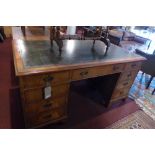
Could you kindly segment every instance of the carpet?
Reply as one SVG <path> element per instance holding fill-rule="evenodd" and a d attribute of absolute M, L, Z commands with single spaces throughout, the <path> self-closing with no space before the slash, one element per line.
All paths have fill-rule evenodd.
<path fill-rule="evenodd" d="M 136 111 L 136 112 L 131 114 L 124 118 L 116 122 L 108 127 L 106 128 L 109 129 L 155 129 L 155 121 L 151 118 L 144 112 L 140 110 Z"/>
<path fill-rule="evenodd" d="M 152 92 L 155 87 L 155 79 L 153 79 L 148 89 L 146 89 L 146 86 L 149 80 L 150 76 L 151 75 L 144 74 L 143 76 L 141 71 L 140 70 L 136 77 L 134 82 L 129 92 L 129 97 L 135 100 L 136 104 L 138 104 L 141 109 L 152 118 L 155 120 L 155 94 L 152 95 Z"/>

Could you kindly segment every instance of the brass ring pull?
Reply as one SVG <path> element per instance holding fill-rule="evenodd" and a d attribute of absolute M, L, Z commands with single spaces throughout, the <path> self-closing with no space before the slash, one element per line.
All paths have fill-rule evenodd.
<path fill-rule="evenodd" d="M 131 77 L 131 73 L 130 72 L 127 76 L 127 77 Z"/>
<path fill-rule="evenodd" d="M 123 84 L 124 86 L 128 85 L 128 82 L 127 82 Z"/>
<path fill-rule="evenodd" d="M 114 71 L 119 69 L 119 66 L 114 66 L 113 69 Z"/>
<path fill-rule="evenodd" d="M 120 95 L 123 94 L 123 91 L 120 91 Z"/>
<path fill-rule="evenodd" d="M 84 71 L 79 74 L 82 76 L 86 76 L 88 73 L 88 71 Z"/>
<path fill-rule="evenodd" d="M 49 75 L 43 79 L 45 82 L 48 82 L 53 80 L 54 78 L 50 75 Z"/>

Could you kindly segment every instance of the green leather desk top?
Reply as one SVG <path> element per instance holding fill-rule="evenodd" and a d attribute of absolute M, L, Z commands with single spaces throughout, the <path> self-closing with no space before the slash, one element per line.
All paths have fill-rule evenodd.
<path fill-rule="evenodd" d="M 24 66 L 24 68 L 30 68 L 50 66 L 64 65 L 68 65 L 84 63 L 91 62 L 97 62 L 118 61 L 127 59 L 138 58 L 142 57 L 138 55 L 133 53 L 129 53 L 123 49 L 115 45 L 111 44 L 111 45 L 108 51 L 107 56 L 104 56 L 105 48 L 106 48 L 104 43 L 100 41 L 96 41 L 94 48 L 92 48 L 93 46 L 93 41 L 91 40 L 64 40 L 63 43 L 62 54 L 60 57 L 58 47 L 54 41 L 54 47 L 51 47 L 50 43 L 48 40 L 40 41 L 33 41 L 19 40 L 18 39 L 17 44 Z"/>

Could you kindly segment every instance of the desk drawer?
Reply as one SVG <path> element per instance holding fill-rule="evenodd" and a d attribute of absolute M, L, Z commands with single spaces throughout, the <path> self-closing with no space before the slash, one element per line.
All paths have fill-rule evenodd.
<path fill-rule="evenodd" d="M 89 68 L 74 70 L 72 73 L 72 80 L 77 80 L 89 78 L 97 76 L 101 76 L 114 73 L 121 72 L 123 71 L 124 67 L 124 65 L 122 64 L 115 64 L 117 65 L 112 65 L 97 67 Z"/>
<path fill-rule="evenodd" d="M 82 69 L 74 70 L 72 73 L 72 80 L 77 80 L 84 79 L 97 76 L 97 73 L 95 68 L 85 68 L 87 69 Z"/>
<path fill-rule="evenodd" d="M 120 83 L 116 86 L 117 88 L 115 89 L 120 89 L 128 87 L 132 87 L 131 86 L 133 82 L 133 79 L 129 80 L 121 81 L 118 82 Z"/>
<path fill-rule="evenodd" d="M 96 72 L 97 75 L 100 76 L 109 74 L 122 72 L 124 69 L 124 65 L 122 64 L 115 64 L 117 65 L 112 65 L 100 67 L 97 67 L 95 68 Z"/>
<path fill-rule="evenodd" d="M 66 117 L 67 117 L 67 111 L 66 107 L 62 107 L 64 108 L 57 108 L 53 109 L 50 111 L 46 111 L 41 113 L 37 115 L 32 115 L 27 117 L 26 122 L 27 126 L 29 127 L 33 127 L 37 126 L 42 125 L 45 123 L 51 122 L 53 121 L 60 120 Z"/>
<path fill-rule="evenodd" d="M 141 62 L 134 62 L 126 64 L 125 70 L 127 71 L 132 70 L 139 70 L 141 66 Z"/>
<path fill-rule="evenodd" d="M 30 104 L 25 104 L 25 112 L 28 113 L 35 114 L 45 111 L 50 111 L 51 109 L 58 108 L 65 106 L 67 103 L 67 98 L 66 96 L 64 97 L 60 97 L 56 99 L 50 100 L 52 99 L 46 100 L 44 100 L 38 103 Z"/>
<path fill-rule="evenodd" d="M 33 89 L 25 90 L 24 93 L 25 103 L 28 104 L 34 104 L 42 101 L 43 99 L 44 101 L 48 100 L 48 99 L 44 99 L 44 88 L 35 88 L 37 89 Z M 64 84 L 64 85 L 53 86 L 52 89 L 51 97 L 49 99 L 52 99 L 60 97 L 66 96 L 66 94 L 68 94 L 69 85 L 68 84 Z"/>
<path fill-rule="evenodd" d="M 135 70 L 131 71 L 127 71 L 121 74 L 121 76 L 119 80 L 122 81 L 131 80 L 129 79 L 134 79 L 136 76 L 138 72 L 138 70 Z"/>
<path fill-rule="evenodd" d="M 124 97 L 123 96 L 129 95 L 128 94 L 130 87 L 126 87 L 128 88 L 118 89 L 116 89 L 113 94 L 112 97 L 112 99 Z"/>
<path fill-rule="evenodd" d="M 29 88 L 31 88 L 39 86 L 46 86 L 46 84 L 47 82 L 51 84 L 52 85 L 53 85 L 65 82 L 65 81 L 69 81 L 69 72 L 65 71 L 67 72 L 50 73 L 46 74 L 34 75 L 29 76 L 25 76 L 21 78 L 22 86 L 23 84 L 24 89 Z"/>

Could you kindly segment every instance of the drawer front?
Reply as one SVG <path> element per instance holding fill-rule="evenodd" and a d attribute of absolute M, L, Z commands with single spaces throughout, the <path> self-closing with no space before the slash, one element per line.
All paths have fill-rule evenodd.
<path fill-rule="evenodd" d="M 123 89 L 121 88 L 131 87 L 132 83 L 133 83 L 133 79 L 131 79 L 132 80 L 119 81 L 118 86 L 117 84 L 116 89 Z"/>
<path fill-rule="evenodd" d="M 67 103 L 67 97 L 62 97 L 52 100 L 48 99 L 50 100 L 44 100 L 39 103 L 29 104 L 25 104 L 25 112 L 28 113 L 35 114 L 45 111 L 50 110 L 55 108 L 59 108 L 65 106 Z"/>
<path fill-rule="evenodd" d="M 44 88 L 35 88 L 37 89 L 33 89 L 25 90 L 24 93 L 25 103 L 28 104 L 34 104 L 42 101 L 43 100 L 48 100 L 48 99 L 44 99 Z M 52 99 L 59 97 L 66 96 L 67 93 L 68 95 L 68 91 L 69 87 L 68 84 L 64 84 L 66 85 L 62 85 L 54 86 L 52 87 L 51 96 L 49 99 Z"/>
<path fill-rule="evenodd" d="M 74 70 L 72 73 L 72 80 L 76 80 L 85 79 L 91 77 L 93 77 L 97 75 L 95 68 L 85 68 L 87 69 L 82 69 Z"/>
<path fill-rule="evenodd" d="M 54 73 L 42 74 L 38 75 L 26 76 L 22 77 L 22 84 L 25 89 L 27 88 L 31 88 L 39 86 L 46 86 L 47 83 L 50 83 L 52 85 L 58 84 L 66 81 L 69 81 L 69 72 L 59 72 L 61 73 L 57 72 L 59 73 Z"/>
<path fill-rule="evenodd" d="M 112 99 L 118 98 L 128 95 L 129 89 L 131 88 L 127 87 L 129 88 L 120 89 L 116 89 L 113 94 L 112 97 Z"/>
<path fill-rule="evenodd" d="M 74 70 L 72 73 L 72 79 L 73 81 L 76 80 L 84 79 L 93 77 L 97 76 L 101 76 L 114 73 L 121 72 L 124 70 L 124 65 L 122 64 L 117 64 L 115 65 L 111 65 L 99 67 L 97 67 L 82 69 Z"/>
<path fill-rule="evenodd" d="M 64 108 L 57 108 L 53 109 L 50 111 L 46 111 L 41 113 L 37 115 L 27 116 L 26 123 L 27 126 L 29 127 L 33 127 L 37 126 L 42 125 L 45 123 L 51 122 L 53 121 L 60 120 L 66 117 L 67 115 L 67 111 L 66 107 L 62 107 Z"/>
<path fill-rule="evenodd" d="M 138 72 L 138 70 L 133 70 L 135 71 L 127 71 L 121 74 L 120 81 L 124 81 L 128 80 L 133 79 L 135 78 Z"/>
<path fill-rule="evenodd" d="M 139 70 L 141 66 L 141 62 L 134 62 L 126 64 L 125 70 Z"/>
<path fill-rule="evenodd" d="M 114 73 L 123 72 L 124 70 L 124 66 L 125 68 L 124 64 L 115 64 L 117 65 L 113 65 L 112 68 L 112 72 Z"/>
<path fill-rule="evenodd" d="M 115 64 L 117 65 L 112 65 L 106 66 L 95 68 L 96 72 L 98 76 L 106 75 L 110 74 L 115 73 L 123 72 L 124 68 L 124 65 L 122 64 Z"/>

